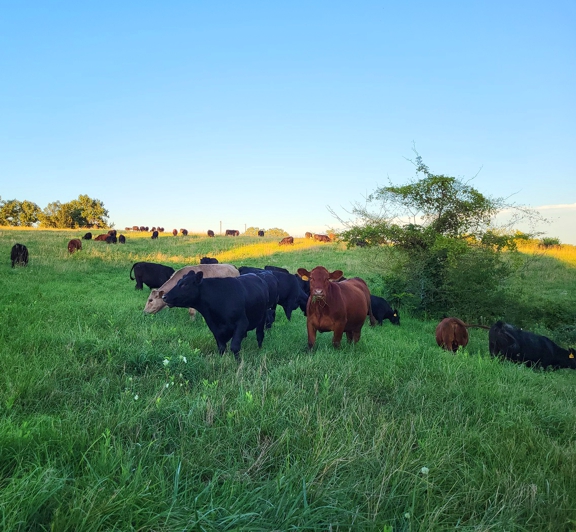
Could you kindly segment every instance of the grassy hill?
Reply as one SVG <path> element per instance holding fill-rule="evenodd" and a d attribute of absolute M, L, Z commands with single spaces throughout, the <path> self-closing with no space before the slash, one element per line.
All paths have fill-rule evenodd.
<path fill-rule="evenodd" d="M 230 353 L 218 356 L 214 339 L 200 316 L 192 322 L 186 309 L 166 309 L 154 316 L 142 313 L 149 289 L 137 292 L 128 274 L 133 262 L 144 260 L 182 267 L 208 255 L 239 266 L 272 264 L 290 269 L 320 265 L 366 279 L 374 293 L 387 296 L 381 277 L 382 262 L 369 250 L 297 239 L 294 247 L 279 247 L 276 239 L 161 235 L 155 242 L 146 234 L 128 233 L 126 246 L 83 240 L 83 251 L 69 256 L 66 244 L 83 231 L 0 230 L 0 409 L 0 529 L 4 531 L 215 530 L 363 530 L 396 531 L 464 530 L 549 531 L 576 530 L 576 371 L 540 371 L 490 358 L 486 331 L 473 329 L 468 347 L 455 355 L 438 349 L 433 338 L 436 322 L 418 320 L 403 312 L 401 326 L 364 327 L 360 343 L 333 350 L 330 333 L 319 335 L 314 352 L 306 348 L 306 318 L 297 310 L 289 322 L 279 308 L 277 321 L 258 350 L 253 331 L 243 342 L 239 366 Z M 522 301 L 575 308 L 576 268 L 556 257 L 526 254 L 516 282 Z M 25 268 L 10 269 L 9 250 L 16 241 L 28 245 L 31 263 Z M 550 331 L 558 341 L 572 335 L 571 330 Z"/>

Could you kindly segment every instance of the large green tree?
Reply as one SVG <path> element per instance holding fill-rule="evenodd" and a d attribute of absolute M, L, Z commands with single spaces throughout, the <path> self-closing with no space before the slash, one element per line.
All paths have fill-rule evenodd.
<path fill-rule="evenodd" d="M 50 203 L 38 216 L 40 223 L 43 227 L 66 228 L 91 227 L 107 227 L 108 211 L 104 208 L 104 204 L 99 199 L 93 199 L 86 195 L 80 195 L 78 198 L 67 203 L 62 203 L 58 201 Z"/>
<path fill-rule="evenodd" d="M 384 273 L 391 293 L 411 304 L 414 310 L 430 314 L 456 313 L 464 316 L 489 315 L 499 308 L 498 301 L 503 299 L 503 283 L 513 263 L 502 256 L 502 250 L 514 250 L 517 235 L 510 231 L 501 231 L 494 228 L 494 218 L 504 208 L 514 208 L 526 217 L 537 218 L 537 214 L 523 207 L 507 205 L 505 199 L 489 197 L 457 178 L 431 172 L 417 153 L 415 159 L 416 177 L 406 185 L 398 186 L 391 185 L 378 188 L 368 196 L 365 206 L 357 204 L 353 206 L 354 222 L 345 222 L 346 229 L 340 233 L 340 238 L 349 245 L 383 246 L 394 252 L 387 255 L 395 257 Z"/>
<path fill-rule="evenodd" d="M 15 199 L 13 200 L 2 201 L 0 197 L 0 225 L 29 227 L 38 222 L 38 216 L 41 211 L 40 207 L 34 203 L 26 200 L 20 201 Z"/>

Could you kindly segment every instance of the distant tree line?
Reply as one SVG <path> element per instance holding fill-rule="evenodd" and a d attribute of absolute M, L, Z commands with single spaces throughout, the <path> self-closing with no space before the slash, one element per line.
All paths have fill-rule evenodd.
<path fill-rule="evenodd" d="M 288 236 L 288 233 L 284 230 L 279 228 L 275 228 L 265 229 L 257 227 L 248 227 L 244 233 L 244 235 L 249 236 L 258 236 L 258 231 L 263 230 L 265 235 L 265 236 L 269 236 L 282 237 Z"/>
<path fill-rule="evenodd" d="M 109 214 L 101 200 L 91 198 L 87 195 L 79 195 L 77 199 L 64 203 L 57 201 L 50 203 L 43 210 L 35 203 L 27 200 L 21 201 L 15 199 L 11 200 L 3 200 L 0 196 L 0 225 L 5 226 L 32 227 L 36 226 L 48 228 L 67 228 L 71 229 L 85 227 L 103 228 L 108 227 L 108 218 Z"/>

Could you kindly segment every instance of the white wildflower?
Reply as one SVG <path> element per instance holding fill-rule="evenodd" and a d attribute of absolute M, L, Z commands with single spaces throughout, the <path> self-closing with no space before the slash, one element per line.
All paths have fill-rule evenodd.
<path fill-rule="evenodd" d="M 424 467 L 421 468 L 420 473 L 423 475 L 428 475 L 429 473 L 429 468 L 424 466 Z"/>

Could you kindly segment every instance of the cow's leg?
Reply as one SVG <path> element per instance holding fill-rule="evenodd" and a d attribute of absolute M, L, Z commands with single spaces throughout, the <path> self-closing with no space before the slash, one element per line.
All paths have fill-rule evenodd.
<path fill-rule="evenodd" d="M 256 330 L 256 336 L 259 349 L 260 347 L 261 349 L 263 341 L 264 337 L 264 333 L 266 324 L 266 316 L 265 314 L 262 318 L 261 322 L 257 325 Z"/>
<path fill-rule="evenodd" d="M 339 348 L 341 343 L 342 338 L 344 331 L 344 326 L 336 326 L 334 329 L 333 339 L 332 341 L 333 345 L 335 348 Z"/>
<path fill-rule="evenodd" d="M 346 330 L 346 334 L 348 343 L 352 343 L 354 336 L 353 332 L 347 331 Z"/>
<path fill-rule="evenodd" d="M 230 345 L 230 348 L 238 362 L 240 361 L 239 354 L 238 354 L 241 348 L 241 343 L 243 339 L 247 336 L 248 320 L 246 319 L 242 319 L 236 324 Z"/>
<path fill-rule="evenodd" d="M 313 324 L 308 320 L 307 322 L 308 344 L 308 348 L 311 350 L 314 346 L 316 338 L 316 335 L 317 331 Z"/>

